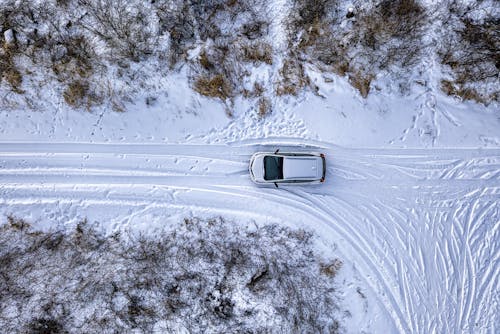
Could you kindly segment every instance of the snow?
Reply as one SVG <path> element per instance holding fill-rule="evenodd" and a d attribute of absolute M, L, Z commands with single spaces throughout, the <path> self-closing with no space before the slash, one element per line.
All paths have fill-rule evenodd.
<path fill-rule="evenodd" d="M 41 227 L 47 224 L 73 224 L 85 217 L 92 221 L 106 222 L 105 228 L 110 232 L 126 227 L 145 231 L 165 224 L 165 211 L 172 221 L 187 216 L 204 216 L 223 215 L 237 221 L 253 220 L 263 222 L 274 222 L 315 230 L 325 241 L 337 244 L 337 252 L 351 271 L 343 284 L 347 310 L 363 320 L 354 324 L 351 330 L 426 332 L 468 328 L 479 331 L 489 328 L 494 317 L 495 279 L 499 269 L 492 260 L 498 251 L 498 168 L 500 161 L 500 149 L 349 149 L 325 143 L 288 139 L 226 145 L 204 145 L 24 143 L 2 143 L 2 193 L 0 206 L 4 214 L 13 213 L 35 222 Z M 301 187 L 284 190 L 257 188 L 248 180 L 247 163 L 252 153 L 266 148 L 285 147 L 294 141 L 298 144 L 314 145 L 329 157 L 326 182 L 323 186 Z M 365 297 L 352 300 L 353 290 L 358 288 Z M 358 312 L 365 302 L 369 305 L 362 316 Z"/>
<path fill-rule="evenodd" d="M 272 114 L 263 119 L 256 116 L 247 100 L 235 99 L 233 118 L 228 117 L 221 102 L 201 96 L 189 88 L 186 70 L 155 78 L 156 91 L 141 92 L 126 104 L 124 113 L 112 112 L 110 106 L 103 106 L 98 113 L 70 109 L 56 92 L 58 87 L 44 87 L 36 111 L 4 107 L 0 112 L 0 221 L 5 222 L 8 214 L 28 220 L 37 228 L 45 230 L 58 225 L 73 226 L 84 218 L 97 223 L 108 233 L 126 229 L 147 233 L 187 217 L 225 217 L 236 222 L 274 223 L 311 230 L 317 235 L 317 247 L 326 254 L 334 253 L 345 262 L 337 278 L 342 306 L 351 316 L 344 324 L 348 333 L 452 333 L 459 332 L 498 333 L 500 311 L 498 290 L 500 237 L 499 201 L 500 195 L 500 140 L 499 107 L 496 102 L 486 106 L 445 96 L 436 87 L 437 69 L 430 61 L 427 85 L 414 84 L 404 97 L 395 91 L 374 89 L 364 100 L 344 77 L 321 73 L 311 66 L 306 69 L 319 91 L 302 93 L 297 97 L 275 97 Z M 321 185 L 277 189 L 256 187 L 249 179 L 248 162 L 253 153 L 263 151 L 274 152 L 278 147 L 283 151 L 317 151 L 327 154 L 326 182 Z M 283 9 L 270 27 L 277 51 L 284 48 L 281 22 L 287 13 Z M 263 66 L 251 74 L 267 79 L 277 72 L 279 60 L 270 68 Z M 270 1 L 270 11 L 286 7 L 286 1 Z M 374 85 L 391 86 L 388 79 L 378 78 Z"/>

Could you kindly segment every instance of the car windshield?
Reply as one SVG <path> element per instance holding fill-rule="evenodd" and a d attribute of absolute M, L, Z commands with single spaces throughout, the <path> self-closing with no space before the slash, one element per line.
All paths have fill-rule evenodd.
<path fill-rule="evenodd" d="M 283 157 L 271 156 L 265 156 L 264 159 L 264 179 L 269 181 L 270 180 L 278 180 L 283 179 Z"/>

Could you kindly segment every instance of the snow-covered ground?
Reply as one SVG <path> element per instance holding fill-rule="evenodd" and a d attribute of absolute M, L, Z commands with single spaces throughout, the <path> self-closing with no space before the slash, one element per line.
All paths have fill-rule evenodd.
<path fill-rule="evenodd" d="M 342 309 L 349 312 L 343 324 L 350 333 L 497 333 L 500 327 L 499 275 L 500 271 L 500 110 L 497 102 L 486 106 L 447 97 L 438 89 L 433 64 L 422 64 L 429 67 L 428 85 L 414 84 L 405 96 L 391 90 L 390 79 L 378 78 L 367 99 L 363 99 L 346 78 L 317 72 L 312 66 L 306 69 L 318 92 L 301 92 L 298 97 L 275 97 L 272 114 L 262 118 L 257 115 L 252 104 L 242 98 L 235 99 L 231 118 L 226 115 L 226 105 L 198 94 L 191 89 L 184 70 L 158 79 L 153 93 L 140 93 L 124 105 L 126 111 L 118 114 L 105 104 L 92 112 L 72 109 L 65 105 L 57 87 L 45 87 L 37 104 L 44 108 L 28 111 L 14 106 L 0 110 L 0 222 L 5 223 L 9 214 L 25 219 L 37 228 L 46 229 L 60 224 L 73 226 L 84 218 L 97 223 L 108 233 L 126 228 L 146 232 L 186 217 L 226 217 L 236 222 L 275 223 L 304 228 L 316 234 L 320 251 L 341 258 L 344 264 L 337 277 Z M 320 151 L 327 155 L 326 183 L 318 186 L 262 188 L 251 183 L 248 173 L 248 160 L 253 152 L 278 149 L 300 151 Z M 278 51 L 284 48 L 280 23 L 286 12 L 282 11 L 270 28 Z M 277 72 L 279 62 L 270 67 L 262 65 L 253 74 L 271 79 Z M 286 8 L 286 1 L 271 1 L 269 11 Z M 377 90 L 377 83 L 390 88 Z"/>
<path fill-rule="evenodd" d="M 282 104 L 287 108 L 263 121 L 244 118 L 227 119 L 222 110 L 205 110 L 201 106 L 196 113 L 180 113 L 178 117 L 167 118 L 169 104 L 158 103 L 158 109 L 138 108 L 123 114 L 103 113 L 99 126 L 94 126 L 99 115 L 66 111 L 59 113 L 27 113 L 2 111 L 2 142 L 0 146 L 0 209 L 3 215 L 14 214 L 43 227 L 52 224 L 74 224 L 84 218 L 102 223 L 109 232 L 126 226 L 145 230 L 186 216 L 208 217 L 221 215 L 239 221 L 276 222 L 315 231 L 326 244 L 337 245 L 333 251 L 345 262 L 341 280 L 344 306 L 354 318 L 346 325 L 350 332 L 412 332 L 417 333 L 466 331 L 475 332 L 495 332 L 498 325 L 498 286 L 500 153 L 496 110 L 476 106 L 468 107 L 443 98 L 435 99 L 432 106 L 419 102 L 420 96 L 408 100 L 415 105 L 407 109 L 402 99 L 385 100 L 376 95 L 369 100 L 334 98 L 342 90 L 333 86 L 327 99 L 307 95 L 301 100 Z M 252 152 L 277 149 L 286 150 L 311 150 L 324 152 L 328 159 L 327 182 L 319 187 L 259 188 L 251 183 L 246 168 Z M 355 97 L 355 92 L 346 86 L 343 94 Z M 204 99 L 190 97 L 202 106 Z M 382 113 L 379 109 L 382 103 L 387 109 Z M 198 133 L 186 138 L 185 133 Z"/>

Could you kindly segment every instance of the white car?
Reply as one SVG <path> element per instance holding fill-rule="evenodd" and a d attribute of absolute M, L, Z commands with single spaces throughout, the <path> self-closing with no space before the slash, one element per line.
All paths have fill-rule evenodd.
<path fill-rule="evenodd" d="M 326 163 L 324 154 L 312 152 L 302 153 L 297 152 L 279 153 L 278 149 L 275 153 L 263 152 L 254 153 L 250 161 L 249 170 L 252 181 L 258 184 L 274 184 L 277 188 L 279 184 L 294 184 L 298 185 L 305 184 L 315 184 L 324 182 L 326 170 Z"/>

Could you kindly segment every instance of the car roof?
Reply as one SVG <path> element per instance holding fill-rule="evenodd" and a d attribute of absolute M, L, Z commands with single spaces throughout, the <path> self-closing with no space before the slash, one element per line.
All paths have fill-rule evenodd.
<path fill-rule="evenodd" d="M 321 167 L 318 162 L 318 158 L 314 156 L 309 157 L 299 156 L 285 156 L 283 163 L 283 175 L 285 179 L 315 179 L 319 178 L 321 173 L 320 168 Z"/>

